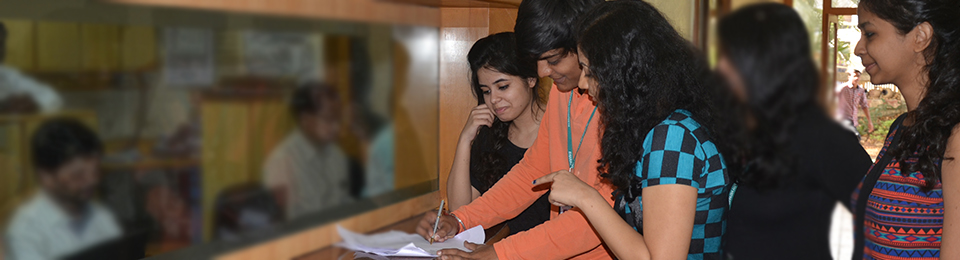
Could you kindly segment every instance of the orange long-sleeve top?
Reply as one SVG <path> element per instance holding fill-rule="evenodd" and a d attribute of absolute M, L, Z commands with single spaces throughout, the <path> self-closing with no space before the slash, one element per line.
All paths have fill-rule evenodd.
<path fill-rule="evenodd" d="M 515 166 L 488 191 L 468 205 L 462 206 L 453 212 L 468 227 L 479 225 L 490 227 L 517 216 L 548 190 L 543 187 L 535 187 L 532 181 L 552 172 L 569 169 L 567 142 L 567 111 L 569 102 L 571 113 L 572 150 L 575 155 L 575 165 L 572 172 L 583 181 L 596 189 L 612 205 L 613 184 L 600 177 L 596 169 L 601 155 L 599 141 L 599 111 L 590 119 L 595 106 L 587 94 L 580 94 L 576 89 L 570 93 L 561 93 L 553 86 L 550 92 L 548 104 L 541 121 L 537 138 L 519 163 Z M 552 206 L 550 220 L 529 230 L 512 235 L 494 244 L 499 259 L 612 259 L 611 255 L 601 243 L 601 239 L 578 208 L 559 215 L 558 207 Z"/>

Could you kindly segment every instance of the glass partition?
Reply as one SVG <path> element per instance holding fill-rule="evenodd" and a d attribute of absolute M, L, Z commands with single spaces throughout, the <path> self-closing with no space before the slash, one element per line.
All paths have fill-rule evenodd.
<path fill-rule="evenodd" d="M 79 0 L 0 0 L 0 20 L 6 28 L 0 76 L 0 215 L 7 239 L 4 246 L 7 256 L 39 249 L 45 259 L 96 253 L 94 245 L 49 250 L 17 239 L 17 235 L 46 220 L 23 213 L 39 208 L 49 216 L 95 222 L 102 208 L 120 231 L 90 239 L 105 248 L 130 246 L 106 245 L 114 241 L 140 241 L 147 257 L 206 245 L 212 241 L 256 241 L 255 234 L 293 232 L 437 189 L 437 168 L 439 40 L 438 28 L 400 25 L 318 20 L 194 10 L 129 6 Z M 101 147 L 88 151 L 70 145 L 82 137 L 83 128 L 91 129 Z M 78 181 L 74 162 L 91 162 L 96 171 L 84 181 Z M 61 232 L 98 232 L 95 225 Z M 43 140 L 55 145 L 39 149 Z M 51 225 L 44 228 L 56 230 L 62 227 Z M 63 159 L 39 160 L 35 157 Z"/>

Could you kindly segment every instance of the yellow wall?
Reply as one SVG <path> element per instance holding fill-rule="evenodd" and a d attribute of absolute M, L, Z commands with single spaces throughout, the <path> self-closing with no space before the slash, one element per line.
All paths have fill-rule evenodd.
<path fill-rule="evenodd" d="M 204 238 L 210 238 L 212 234 L 215 201 L 220 192 L 234 185 L 259 182 L 263 162 L 276 144 L 282 140 L 293 126 L 288 116 L 276 116 L 286 114 L 287 107 L 282 95 L 265 95 L 257 98 L 215 98 L 204 96 L 201 107 L 202 121 L 202 143 L 203 151 L 201 164 L 203 171 L 203 194 Z"/>
<path fill-rule="evenodd" d="M 731 0 L 731 10 L 735 10 L 743 6 L 751 4 L 769 2 L 783 3 L 783 0 Z"/>
<path fill-rule="evenodd" d="M 146 26 L 128 26 L 58 22 L 41 22 L 26 20 L 2 20 L 9 32 L 6 64 L 25 71 L 36 72 L 90 72 L 122 70 L 127 71 L 137 71 L 157 67 L 157 40 L 154 28 Z"/>
<path fill-rule="evenodd" d="M 647 0 L 664 14 L 677 31 L 688 40 L 692 40 L 694 35 L 696 0 Z M 783 0 L 730 0 L 731 6 L 731 10 L 735 10 L 740 7 L 751 4 L 757 3 L 770 2 L 783 3 Z"/>
<path fill-rule="evenodd" d="M 120 37 L 122 53 L 122 57 L 120 61 L 120 69 L 127 71 L 136 71 L 156 67 L 158 48 L 157 44 L 156 31 L 153 27 L 147 26 L 124 26 L 121 30 Z"/>
<path fill-rule="evenodd" d="M 695 4 L 695 0 L 647 0 L 650 3 L 663 13 L 678 32 L 684 37 L 689 40 L 693 39 L 694 34 Z"/>
<path fill-rule="evenodd" d="M 2 20 L 7 28 L 8 34 L 6 53 L 7 57 L 4 63 L 20 69 L 33 69 L 35 66 L 34 54 L 36 46 L 35 27 L 35 22 L 27 20 Z"/>
<path fill-rule="evenodd" d="M 121 55 L 121 43 L 120 39 L 121 35 L 121 26 L 104 24 L 80 24 L 81 40 L 81 66 L 84 71 L 98 71 L 102 72 L 113 71 L 119 67 Z"/>
<path fill-rule="evenodd" d="M 79 71 L 81 67 L 81 54 L 80 50 L 81 34 L 79 23 L 53 22 L 37 22 L 37 69 L 41 71 L 56 72 L 60 72 Z"/>

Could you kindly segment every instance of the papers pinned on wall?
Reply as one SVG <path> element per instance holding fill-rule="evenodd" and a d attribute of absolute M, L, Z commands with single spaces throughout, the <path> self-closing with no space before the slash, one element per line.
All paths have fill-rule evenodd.
<path fill-rule="evenodd" d="M 257 31 L 247 31 L 242 33 L 242 47 L 243 63 L 246 73 L 257 76 L 266 77 L 290 77 L 301 81 L 306 80 L 322 80 L 323 75 L 316 75 L 324 72 L 323 63 L 323 37 L 319 34 L 291 32 Z"/>
<path fill-rule="evenodd" d="M 443 242 L 435 242 L 431 244 L 421 236 L 417 234 L 411 234 L 399 231 L 391 231 L 382 233 L 367 235 L 356 233 L 348 230 L 342 227 L 338 226 L 338 233 L 344 241 L 336 245 L 352 250 L 383 256 L 422 257 L 437 257 L 436 252 L 442 249 L 454 248 L 468 252 L 472 251 L 464 247 L 464 241 L 479 244 L 484 242 L 485 234 L 482 226 L 477 226 L 460 233 L 453 238 Z"/>
<path fill-rule="evenodd" d="M 165 28 L 163 32 L 163 40 L 162 45 L 164 54 L 162 75 L 164 84 L 172 86 L 205 87 L 211 86 L 215 83 L 214 44 L 214 33 L 212 29 L 190 28 Z"/>

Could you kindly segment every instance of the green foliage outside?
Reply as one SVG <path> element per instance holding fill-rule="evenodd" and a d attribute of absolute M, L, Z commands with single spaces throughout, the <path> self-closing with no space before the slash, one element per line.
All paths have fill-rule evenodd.
<path fill-rule="evenodd" d="M 845 66 L 849 66 L 850 64 L 851 54 L 853 53 L 851 47 L 851 43 L 849 42 L 839 42 L 839 43 L 836 49 L 837 51 L 837 59 L 838 64 L 842 64 Z"/>
<path fill-rule="evenodd" d="M 881 99 L 884 101 L 877 105 L 871 105 L 869 109 L 871 117 L 874 124 L 875 130 L 872 134 L 867 132 L 867 123 L 861 112 L 861 116 L 859 119 L 858 131 L 862 137 L 863 141 L 872 142 L 883 142 L 889 130 L 890 125 L 895 121 L 898 116 L 906 112 L 906 105 L 900 100 L 891 100 Z"/>
<path fill-rule="evenodd" d="M 810 42 L 812 50 L 812 56 L 819 66 L 820 59 L 822 20 L 823 11 L 822 10 L 822 0 L 796 0 L 794 3 L 794 9 L 799 13 L 807 28 L 810 38 Z"/>

